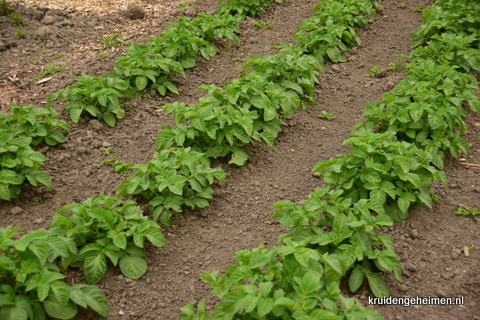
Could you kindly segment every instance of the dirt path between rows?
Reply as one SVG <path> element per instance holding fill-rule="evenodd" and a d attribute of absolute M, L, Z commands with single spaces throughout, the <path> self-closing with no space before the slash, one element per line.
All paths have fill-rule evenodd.
<path fill-rule="evenodd" d="M 288 199 L 299 203 L 322 182 L 310 172 L 316 162 L 349 150 L 341 143 L 360 119 L 366 102 L 377 101 L 403 77 L 403 71 L 389 71 L 377 77 L 364 77 L 374 64 L 385 68 L 396 61 L 395 54 L 409 55 L 412 31 L 420 25 L 421 14 L 411 9 L 430 4 L 424 0 L 383 0 L 380 14 L 370 19 L 371 23 L 358 31 L 363 43 L 348 54 L 349 61 L 341 64 L 326 64 L 315 92 L 318 104 L 288 117 L 287 124 L 273 148 L 261 143 L 253 143 L 245 148 L 250 158 L 244 167 L 227 166 L 226 161 L 214 162 L 228 173 L 226 182 L 215 183 L 215 196 L 209 208 L 176 214 L 172 217 L 177 226 L 162 229 L 168 241 L 162 248 L 147 248 L 148 272 L 138 280 L 125 279 L 118 269 L 111 267 L 99 285 L 108 297 L 110 313 L 107 319 L 177 319 L 180 309 L 190 298 L 196 302 L 207 296 L 210 309 L 215 302 L 206 285 L 200 281 L 201 271 L 223 270 L 233 262 L 232 252 L 255 247 L 261 242 L 270 247 L 284 231 L 278 222 L 271 219 L 273 202 Z M 169 102 L 178 101 L 193 105 L 204 92 L 194 90 L 201 84 L 223 85 L 224 81 L 239 76 L 235 69 L 242 65 L 240 59 L 255 54 L 269 55 L 278 52 L 271 45 L 292 40 L 295 30 L 311 13 L 311 0 L 286 0 L 283 4 L 273 4 L 261 18 L 266 24 L 277 23 L 271 28 L 263 30 L 253 25 L 251 17 L 242 23 L 241 46 L 224 45 L 220 54 L 208 61 L 200 59 L 195 68 L 187 71 L 187 80 L 178 77 L 179 95 L 161 97 L 154 94 L 129 100 L 125 118 L 112 128 L 95 120 L 83 119 L 77 125 L 70 122 L 71 130 L 64 145 L 41 148 L 48 160 L 44 168 L 54 179 L 53 189 L 27 187 L 18 199 L 0 203 L 1 227 L 12 225 L 29 230 L 47 228 L 56 208 L 72 202 L 81 202 L 96 192 L 112 193 L 128 174 L 118 174 L 100 163 L 110 156 L 131 163 L 146 163 L 155 150 L 154 139 L 161 126 L 174 122 L 158 108 Z M 403 320 L 424 319 L 480 319 L 480 228 L 470 217 L 455 216 L 453 207 L 461 203 L 480 207 L 480 172 L 478 167 L 465 165 L 451 159 L 445 164 L 450 186 L 448 192 L 436 186 L 440 201 L 431 209 L 420 207 L 412 211 L 407 221 L 388 228 L 405 271 L 402 284 L 387 274 L 391 295 L 397 297 L 464 297 L 464 305 L 440 306 L 373 306 L 387 319 Z M 20 6 L 15 7 L 25 18 L 24 29 L 33 35 L 20 40 L 11 36 L 15 31 L 2 16 L 0 38 L 6 49 L 0 52 L 0 109 L 7 110 L 7 102 L 41 105 L 49 94 L 71 84 L 81 72 L 96 76 L 111 71 L 115 59 L 126 47 L 108 49 L 103 57 L 99 56 L 102 45 L 98 39 L 113 32 L 123 32 L 124 41 L 141 41 L 155 35 L 179 15 L 191 15 L 200 10 L 213 13 L 216 1 L 198 1 L 196 6 L 181 8 L 165 2 L 151 0 L 138 5 L 163 5 L 163 9 L 131 22 L 119 11 L 103 17 L 92 12 L 84 15 L 62 10 Z M 467 140 L 471 142 L 472 155 L 464 162 L 480 164 L 480 116 L 469 112 Z M 48 63 L 67 68 L 42 85 L 33 80 Z M 67 270 L 67 282 L 85 282 L 82 270 Z M 352 295 L 368 305 L 369 290 L 365 286 Z M 46 38 L 41 43 L 33 34 L 41 27 L 48 27 Z M 316 117 L 324 109 L 335 115 L 336 119 L 329 121 Z M 78 315 L 75 319 L 101 319 L 88 310 Z M 53 104 L 63 119 L 67 119 L 60 102 Z M 46 24 L 45 17 L 50 15 L 56 19 L 55 24 Z M 99 147 L 113 147 L 111 154 L 107 156 Z M 466 246 L 471 248 L 468 258 L 461 249 Z"/>

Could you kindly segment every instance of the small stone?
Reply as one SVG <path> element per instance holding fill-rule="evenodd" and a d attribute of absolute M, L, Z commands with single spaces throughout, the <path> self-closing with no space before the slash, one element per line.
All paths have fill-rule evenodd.
<path fill-rule="evenodd" d="M 41 21 L 43 24 L 48 25 L 52 25 L 56 23 L 57 22 L 58 22 L 57 18 L 53 16 L 49 15 L 46 15 Z"/>
<path fill-rule="evenodd" d="M 442 289 L 438 289 L 436 292 L 436 295 L 439 297 L 443 298 L 447 296 L 447 295 Z"/>
<path fill-rule="evenodd" d="M 10 210 L 11 214 L 16 215 L 20 214 L 24 211 L 23 210 L 21 207 L 17 206 L 15 207 L 14 207 Z"/>
<path fill-rule="evenodd" d="M 145 17 L 145 13 L 144 9 L 136 5 L 134 6 L 129 6 L 126 12 L 126 15 L 129 19 L 134 20 L 142 19 Z"/>
<path fill-rule="evenodd" d="M 197 12 L 196 8 L 192 6 L 191 6 L 187 8 L 186 7 L 185 14 L 187 16 L 192 16 L 190 17 L 196 16 Z"/>
<path fill-rule="evenodd" d="M 387 90 L 389 91 L 393 89 L 397 84 L 397 81 L 393 79 L 389 79 L 387 83 Z"/>
<path fill-rule="evenodd" d="M 102 141 L 102 147 L 106 147 L 105 148 L 112 146 L 111 145 L 108 141 L 104 141 L 103 143 Z"/>
<path fill-rule="evenodd" d="M 455 189 L 458 188 L 458 184 L 457 183 L 453 183 L 449 185 L 450 190 L 451 189 Z"/>
<path fill-rule="evenodd" d="M 101 131 L 103 128 L 103 126 L 100 121 L 96 120 L 97 119 L 93 119 L 89 121 L 88 127 L 95 131 Z"/>
<path fill-rule="evenodd" d="M 384 78 L 386 75 L 386 71 L 387 73 L 386 69 L 380 69 L 375 75 L 376 78 Z"/>
<path fill-rule="evenodd" d="M 399 289 L 400 291 L 405 293 L 405 292 L 409 291 L 409 290 L 408 286 L 404 284 L 400 284 L 399 287 Z"/>
<path fill-rule="evenodd" d="M 42 40 L 44 41 L 48 39 L 50 36 L 54 34 L 53 30 L 49 27 L 47 26 L 43 26 L 39 28 L 38 28 L 35 34 L 38 37 Z"/>
<path fill-rule="evenodd" d="M 313 173 L 313 176 L 318 178 L 321 177 L 321 171 L 316 171 L 318 172 Z"/>
<path fill-rule="evenodd" d="M 413 239 L 417 239 L 419 236 L 418 231 L 416 229 L 412 229 L 410 233 L 410 235 Z"/>
<path fill-rule="evenodd" d="M 336 72 L 340 72 L 340 67 L 336 64 L 332 66 L 332 69 L 336 71 Z"/>

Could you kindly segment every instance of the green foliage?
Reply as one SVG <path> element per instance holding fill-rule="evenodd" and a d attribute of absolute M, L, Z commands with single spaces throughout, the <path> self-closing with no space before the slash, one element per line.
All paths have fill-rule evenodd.
<path fill-rule="evenodd" d="M 23 24 L 24 20 L 20 13 L 18 12 L 14 12 L 10 15 L 9 20 L 10 22 L 15 25 L 19 25 Z"/>
<path fill-rule="evenodd" d="M 242 20 L 247 16 L 257 16 L 264 13 L 267 6 L 274 2 L 283 3 L 283 0 L 218 0 L 219 4 L 217 8 L 217 13 L 224 15 L 229 15 L 236 16 L 237 19 Z"/>
<path fill-rule="evenodd" d="M 214 192 L 210 185 L 214 182 L 214 178 L 225 180 L 225 172 L 219 168 L 211 169 L 209 159 L 202 153 L 196 152 L 189 148 L 170 148 L 155 153 L 152 159 L 146 164 L 137 164 L 132 166 L 136 171 L 120 184 L 117 193 L 123 196 L 130 194 L 141 194 L 149 201 L 148 207 L 155 221 L 159 219 L 162 224 L 169 225 L 175 224 L 170 218 L 173 210 L 178 212 L 182 211 L 181 205 L 185 205 L 193 208 L 197 207 L 202 208 L 209 205 L 208 200 L 213 197 Z"/>
<path fill-rule="evenodd" d="M 54 264 L 46 262 L 50 252 L 57 252 L 62 253 L 69 248 L 76 250 L 75 246 L 70 239 L 58 237 L 52 237 L 42 228 L 28 233 L 18 239 L 14 240 L 21 228 L 13 229 L 11 225 L 4 229 L 0 229 L 0 318 L 6 320 L 29 320 L 45 319 L 47 315 L 53 318 L 64 319 L 72 319 L 77 313 L 77 304 L 85 308 L 89 307 L 104 317 L 108 316 L 108 307 L 106 298 L 102 290 L 95 286 L 79 284 L 68 285 L 62 280 L 66 277 L 59 273 L 59 268 Z"/>
<path fill-rule="evenodd" d="M 148 45 L 138 45 L 134 44 L 125 52 L 129 55 L 117 58 L 117 63 L 114 67 L 115 72 L 119 78 L 123 79 L 127 82 L 127 87 L 131 87 L 137 90 L 142 90 L 149 87 L 157 91 L 162 95 L 166 95 L 168 90 L 175 93 L 179 93 L 176 87 L 173 83 L 174 80 L 170 77 L 169 72 L 175 72 L 184 74 L 181 63 L 168 58 L 157 52 L 157 49 Z"/>
<path fill-rule="evenodd" d="M 480 217 L 476 217 L 476 215 L 480 215 L 480 208 L 469 208 L 471 207 L 465 204 L 459 204 L 459 206 L 454 209 L 456 209 L 455 214 L 460 215 L 471 215 L 475 221 L 480 222 Z"/>
<path fill-rule="evenodd" d="M 476 38 L 472 43 L 471 48 L 479 48 L 480 40 L 480 7 L 475 1 L 463 0 L 441 0 L 434 3 L 434 4 L 423 11 L 422 22 L 422 26 L 415 30 L 412 36 L 412 47 L 417 47 L 425 43 L 436 35 L 440 35 L 444 33 L 449 34 L 453 33 L 462 37 L 472 35 Z"/>
<path fill-rule="evenodd" d="M 193 151 L 205 153 L 205 157 L 212 158 L 224 157 L 233 152 L 230 162 L 242 166 L 249 156 L 240 148 L 250 142 L 254 133 L 254 122 L 258 117 L 257 113 L 246 108 L 237 108 L 224 102 L 226 97 L 222 94 L 223 90 L 212 85 L 204 85 L 199 89 L 208 89 L 210 93 L 201 98 L 198 104 L 187 107 L 182 103 L 167 104 L 163 109 L 168 113 L 172 112 L 177 124 L 176 128 L 169 126 L 162 126 L 162 130 L 156 137 L 156 144 L 158 151 L 173 146 L 190 147 Z M 259 139 L 267 133 L 261 134 L 257 133 Z M 184 124 L 187 120 L 191 125 Z"/>
<path fill-rule="evenodd" d="M 177 5 L 182 8 L 185 7 L 193 6 L 194 4 L 190 2 L 181 2 L 183 3 L 178 3 Z"/>
<path fill-rule="evenodd" d="M 39 152 L 34 151 L 30 146 L 31 138 L 14 138 L 12 134 L 4 133 L 0 133 L 0 159 L 1 163 L 0 176 L 0 199 L 5 200 L 10 200 L 19 196 L 22 183 L 27 179 L 32 185 L 37 186 L 39 182 L 48 187 L 52 187 L 52 182 L 50 176 L 46 173 L 39 170 L 43 166 L 43 162 L 47 159 Z"/>
<path fill-rule="evenodd" d="M 376 75 L 379 70 L 380 72 L 381 68 L 381 67 L 377 65 L 373 65 L 370 70 L 365 72 L 364 76 L 367 77 L 371 77 Z"/>
<path fill-rule="evenodd" d="M 326 189 L 319 188 L 309 196 L 305 204 L 298 205 L 288 200 L 276 202 L 273 207 L 277 208 L 272 218 L 279 218 L 282 225 L 291 229 L 288 233 L 279 237 L 279 242 L 288 238 L 309 248 L 314 249 L 321 254 L 329 253 L 338 256 L 347 269 L 355 268 L 350 277 L 350 291 L 356 291 L 364 281 L 365 275 L 375 296 L 380 297 L 389 295 L 387 286 L 381 276 L 372 272 L 372 263 L 381 271 L 393 271 L 399 281 L 401 277 L 401 266 L 393 247 L 393 242 L 389 235 L 382 233 L 377 234 L 376 230 L 393 224 L 391 218 L 384 214 L 373 216 L 369 210 L 377 210 L 378 205 L 377 201 L 364 199 L 354 202 L 349 198 L 344 196 L 342 190 L 330 191 Z M 380 249 L 383 245 L 384 249 Z"/>
<path fill-rule="evenodd" d="M 41 80 L 42 79 L 49 75 L 54 75 L 54 74 L 68 69 L 66 68 L 58 67 L 52 64 L 48 64 L 48 65 L 44 67 L 41 73 L 38 77 L 33 77 L 33 79 Z"/>
<path fill-rule="evenodd" d="M 107 156 L 108 155 L 113 151 L 113 147 L 100 147 L 100 150 L 104 152 Z"/>
<path fill-rule="evenodd" d="M 138 278 L 146 272 L 147 262 L 142 257 L 146 254 L 143 250 L 145 239 L 149 240 L 154 246 L 161 246 L 165 243 L 165 239 L 157 224 L 143 215 L 141 209 L 134 201 L 128 200 L 123 203 L 118 197 L 106 196 L 101 193 L 92 196 L 81 204 L 73 203 L 56 210 L 56 213 L 51 223 L 49 233 L 57 239 L 53 244 L 48 256 L 51 262 L 60 257 L 63 268 L 70 266 L 83 267 L 86 280 L 93 285 L 102 279 L 107 269 L 107 257 L 114 266 L 119 265 L 120 269 L 125 276 L 133 279 Z M 72 216 L 67 211 L 73 212 Z"/>
<path fill-rule="evenodd" d="M 76 78 L 78 83 L 54 93 L 47 98 L 47 107 L 61 95 L 63 100 L 72 100 L 65 107 L 69 113 L 73 122 L 77 123 L 81 115 L 86 114 L 104 121 L 109 125 L 113 127 L 116 123 L 116 119 L 121 119 L 125 116 L 125 112 L 122 108 L 119 100 L 130 87 L 129 84 L 114 74 L 109 74 L 104 77 L 94 77 L 83 74 Z"/>
<path fill-rule="evenodd" d="M 444 33 L 432 36 L 430 41 L 427 41 L 426 45 L 416 48 L 411 55 L 411 59 L 421 58 L 428 59 L 433 59 L 440 62 L 447 61 L 454 66 L 458 66 L 468 73 L 472 70 L 480 71 L 480 50 L 478 46 L 480 46 L 480 31 L 477 35 L 469 35 L 450 33 Z"/>
<path fill-rule="evenodd" d="M 196 319 L 229 319 L 338 319 L 342 318 L 369 319 L 383 319 L 379 313 L 369 308 L 362 307 L 356 300 L 343 297 L 340 290 L 338 280 L 345 272 L 345 266 L 336 254 L 323 254 L 286 239 L 286 245 L 264 249 L 262 244 L 257 249 L 237 251 L 234 255 L 237 263 L 228 267 L 225 274 L 221 275 L 216 271 L 211 273 L 204 271 L 203 281 L 211 284 L 214 294 L 223 300 L 213 308 L 211 313 L 207 313 L 204 300 L 199 303 L 197 311 L 190 301 L 181 309 L 182 313 L 179 320 Z"/>
<path fill-rule="evenodd" d="M 15 137 L 28 137 L 32 138 L 31 145 L 36 146 L 42 143 L 45 143 L 51 146 L 65 142 L 65 138 L 61 130 L 69 132 L 69 125 L 63 120 L 58 120 L 56 110 L 50 107 L 40 107 L 26 106 L 20 107 L 14 103 L 10 103 L 11 113 L 0 113 L 0 133 L 11 133 Z"/>
<path fill-rule="evenodd" d="M 406 69 L 406 64 L 404 63 L 405 55 L 401 53 L 397 53 L 396 55 L 395 53 L 396 60 L 394 63 L 390 63 L 388 68 L 386 70 L 402 71 Z"/>
<path fill-rule="evenodd" d="M 375 212 L 388 215 L 396 222 L 403 221 L 407 216 L 409 206 L 423 203 L 430 207 L 432 206 L 432 200 L 430 192 L 430 183 L 438 178 L 442 180 L 446 186 L 446 176 L 444 172 L 438 171 L 430 165 L 432 157 L 429 153 L 405 141 L 398 141 L 394 132 L 374 133 L 368 130 L 364 130 L 350 133 L 353 137 L 345 141 L 343 145 L 353 145 L 349 155 L 340 154 L 335 158 L 320 161 L 314 166 L 313 173 L 322 170 L 322 176 L 328 187 L 333 187 L 338 190 L 344 190 L 344 198 L 349 198 L 354 202 L 364 199 L 368 200 Z"/>
<path fill-rule="evenodd" d="M 260 21 L 253 21 L 253 24 L 262 29 L 267 29 L 274 26 L 276 23 L 267 24 L 262 20 L 258 20 Z"/>
<path fill-rule="evenodd" d="M 329 112 L 325 110 L 322 110 L 318 115 L 318 117 L 324 119 L 328 120 L 332 120 L 336 118 L 336 116 Z"/>
<path fill-rule="evenodd" d="M 102 163 L 103 165 L 107 165 L 112 167 L 116 173 L 122 173 L 130 170 L 132 166 L 132 164 L 117 160 L 116 157 L 110 157 L 110 158 L 103 160 Z"/>
<path fill-rule="evenodd" d="M 316 5 L 313 10 L 315 15 L 303 21 L 301 27 L 297 29 L 295 39 L 300 40 L 296 43 L 296 47 L 303 52 L 308 53 L 313 55 L 323 63 L 324 59 L 327 58 L 334 62 L 345 62 L 346 58 L 341 51 L 348 51 L 356 44 L 360 45 L 362 40 L 356 35 L 355 26 L 364 26 L 367 22 L 367 18 L 360 13 L 375 15 L 375 9 L 371 0 L 357 0 L 339 1 L 331 0 L 329 1 L 323 1 Z"/>
<path fill-rule="evenodd" d="M 0 3 L 0 14 L 1 16 L 9 14 L 12 10 L 10 4 L 10 3 L 5 0 L 2 0 Z"/>
<path fill-rule="evenodd" d="M 24 39 L 28 36 L 27 35 L 25 31 L 26 30 L 22 28 L 18 28 L 15 33 L 15 36 L 20 39 Z"/>
<path fill-rule="evenodd" d="M 447 63 L 441 64 L 431 60 L 420 59 L 414 64 L 409 64 L 406 78 L 399 82 L 393 90 L 382 97 L 384 101 L 377 103 L 368 103 L 363 115 L 368 118 L 361 122 L 357 127 L 365 126 L 370 129 L 377 128 L 379 132 L 391 131 L 395 132 L 398 139 L 410 142 L 425 150 L 433 156 L 432 163 L 439 168 L 443 168 L 445 155 L 443 151 L 448 149 L 454 157 L 459 157 L 459 149 L 468 154 L 468 142 L 459 138 L 467 131 L 466 125 L 462 118 L 466 115 L 462 102 L 467 101 L 473 111 L 480 111 L 480 102 L 475 92 L 478 88 L 477 82 L 474 76 L 456 71 L 456 66 L 452 66 Z"/>
<path fill-rule="evenodd" d="M 116 33 L 118 34 L 112 33 L 110 35 L 106 35 L 98 39 L 98 41 L 104 43 L 104 47 L 100 50 L 108 50 L 106 49 L 121 47 L 123 44 L 120 42 L 119 37 L 122 34 Z"/>

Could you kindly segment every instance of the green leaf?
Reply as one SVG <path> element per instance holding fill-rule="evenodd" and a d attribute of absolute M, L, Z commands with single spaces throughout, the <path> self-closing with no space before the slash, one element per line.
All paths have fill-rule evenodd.
<path fill-rule="evenodd" d="M 273 307 L 273 300 L 272 298 L 268 298 L 260 297 L 260 298 L 257 304 L 257 311 L 260 317 L 261 316 L 262 317 L 270 313 Z"/>
<path fill-rule="evenodd" d="M 9 185 L 4 183 L 0 182 L 0 199 L 5 200 L 11 200 L 10 193 Z"/>
<path fill-rule="evenodd" d="M 367 278 L 368 282 L 373 294 L 377 297 L 388 297 L 389 295 L 389 291 L 387 286 L 385 282 L 381 276 L 377 274 L 373 273 L 366 273 Z"/>
<path fill-rule="evenodd" d="M 248 154 L 240 148 L 236 147 L 237 148 L 234 148 L 231 160 L 227 163 L 231 164 L 235 164 L 239 166 L 243 166 L 247 160 L 248 158 Z"/>
<path fill-rule="evenodd" d="M 145 89 L 146 85 L 147 87 L 148 79 L 144 76 L 137 76 L 135 80 L 135 84 L 137 88 L 139 91 Z"/>
<path fill-rule="evenodd" d="M 129 278 L 134 279 L 141 277 L 145 273 L 147 269 L 147 263 L 144 259 L 139 256 L 126 254 L 120 261 L 119 264 L 121 270 L 124 275 Z"/>
<path fill-rule="evenodd" d="M 95 284 L 102 279 L 107 269 L 107 264 L 105 256 L 101 251 L 95 251 L 86 256 L 84 263 L 84 272 L 86 280 L 91 284 Z"/>
<path fill-rule="evenodd" d="M 28 314 L 27 310 L 26 310 L 20 306 L 16 305 L 9 305 L 5 306 L 1 306 L 0 311 L 0 319 L 5 320 L 27 320 L 28 318 Z"/>
<path fill-rule="evenodd" d="M 166 242 L 165 238 L 162 232 L 158 229 L 149 229 L 145 231 L 144 234 L 151 243 L 156 246 L 163 246 Z"/>
<path fill-rule="evenodd" d="M 83 111 L 83 109 L 81 108 L 73 108 L 69 110 L 69 114 L 71 118 L 71 119 L 74 123 L 78 123 L 78 122 Z"/>
<path fill-rule="evenodd" d="M 354 292 L 360 288 L 364 281 L 364 272 L 361 270 L 362 269 L 357 267 L 353 269 L 349 279 L 349 287 L 351 292 Z"/>
<path fill-rule="evenodd" d="M 116 123 L 116 118 L 114 114 L 110 112 L 107 112 L 103 114 L 103 119 L 109 126 L 114 127 Z"/>
<path fill-rule="evenodd" d="M 46 313 L 50 316 L 54 318 L 61 319 L 70 319 L 74 317 L 77 313 L 77 307 L 75 303 L 70 299 L 67 304 L 63 304 L 57 299 L 55 295 L 50 295 L 43 303 Z"/>
<path fill-rule="evenodd" d="M 109 310 L 106 296 L 101 289 L 93 285 L 73 284 L 71 288 L 72 292 L 75 292 L 75 299 L 83 303 L 78 305 L 87 306 L 87 305 L 99 314 L 105 318 L 108 314 Z M 76 301 L 72 297 L 72 300 Z M 82 297 L 79 299 L 77 298 Z"/>
<path fill-rule="evenodd" d="M 66 283 L 59 281 L 54 281 L 50 283 L 50 288 L 51 292 L 61 304 L 65 305 L 67 304 L 69 299 L 70 299 L 70 288 Z"/>

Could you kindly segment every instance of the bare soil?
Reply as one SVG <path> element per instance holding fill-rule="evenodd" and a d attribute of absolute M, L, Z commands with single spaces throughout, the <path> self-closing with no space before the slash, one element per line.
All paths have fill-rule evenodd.
<path fill-rule="evenodd" d="M 223 270 L 234 261 L 231 256 L 234 251 L 255 247 L 259 244 L 274 245 L 278 236 L 285 231 L 279 223 L 271 219 L 274 201 L 289 199 L 298 203 L 322 183 L 310 172 L 316 162 L 349 150 L 341 144 L 355 124 L 361 119 L 365 104 L 370 101 L 377 101 L 403 77 L 403 71 L 389 71 L 374 77 L 364 77 L 374 64 L 385 68 L 396 61 L 394 54 L 410 52 L 411 32 L 421 24 L 421 14 L 411 9 L 431 4 L 426 0 L 383 0 L 383 10 L 358 32 L 363 43 L 348 54 L 349 61 L 341 64 L 326 64 L 315 93 L 317 104 L 290 116 L 274 147 L 255 142 L 245 148 L 251 158 L 244 167 L 229 166 L 221 161 L 215 162 L 227 172 L 226 182 L 215 183 L 215 196 L 209 208 L 174 214 L 176 227 L 163 227 L 168 243 L 160 248 L 148 248 L 148 272 L 138 280 L 125 279 L 117 268 L 111 267 L 99 285 L 108 297 L 110 313 L 107 319 L 177 319 L 180 308 L 190 299 L 197 302 L 205 296 L 213 307 L 215 300 L 201 281 L 201 271 Z M 195 90 L 201 83 L 223 85 L 224 81 L 239 76 L 235 70 L 243 63 L 235 58 L 247 58 L 252 54 L 272 55 L 278 52 L 270 45 L 292 40 L 296 28 L 311 14 L 311 0 L 286 0 L 283 4 L 271 5 L 260 19 L 274 27 L 265 30 L 252 25 L 252 17 L 241 23 L 241 46 L 223 45 L 220 54 L 207 61 L 199 58 L 196 67 L 187 71 L 187 81 L 178 76 L 179 95 L 161 97 L 154 93 L 128 100 L 127 116 L 114 127 L 86 118 L 75 124 L 70 121 L 59 101 L 53 105 L 72 127 L 66 143 L 56 147 L 43 146 L 40 150 L 49 158 L 44 168 L 53 178 L 53 189 L 26 186 L 20 197 L 12 201 L 0 203 L 0 227 L 11 225 L 29 230 L 48 227 L 56 208 L 74 202 L 81 202 L 95 193 L 113 194 L 119 184 L 128 174 L 119 174 L 100 163 L 110 156 L 131 163 L 146 163 L 155 150 L 154 139 L 161 126 L 174 122 L 158 108 L 169 102 L 178 101 L 193 105 L 204 92 Z M 13 6 L 25 19 L 23 25 L 28 37 L 20 40 L 14 36 L 17 27 L 8 22 L 8 17 L 0 17 L 0 111 L 8 111 L 8 103 L 43 105 L 49 94 L 72 84 L 81 72 L 99 77 L 112 70 L 115 58 L 124 52 L 128 41 L 143 42 L 167 27 L 167 23 L 182 15 L 194 16 L 199 11 L 214 13 L 217 1 L 201 0 L 186 8 L 181 8 L 172 1 L 136 1 L 138 6 L 147 8 L 144 19 L 130 20 L 126 11 L 87 10 L 88 4 L 79 8 L 61 8 L 31 3 Z M 445 169 L 450 180 L 447 192 L 439 184 L 434 187 L 440 201 L 431 209 L 420 207 L 412 210 L 407 220 L 388 229 L 403 264 L 404 278 L 400 283 L 391 275 L 386 276 L 393 297 L 464 297 L 464 305 L 436 306 L 373 306 L 387 319 L 405 320 L 422 319 L 480 319 L 480 225 L 469 217 L 454 215 L 454 207 L 464 203 L 476 208 L 480 206 L 480 169 L 469 164 L 480 164 L 480 116 L 470 112 L 466 120 L 470 129 L 466 136 L 471 145 L 471 154 L 461 162 L 449 157 Z M 52 80 L 40 84 L 34 79 L 48 63 L 68 69 L 54 75 Z M 103 45 L 98 38 L 120 32 L 124 46 L 101 51 Z M 68 283 L 85 282 L 81 269 L 66 270 Z M 365 286 L 352 295 L 367 306 L 370 293 Z M 91 311 L 82 311 L 75 319 L 101 319 Z M 329 121 L 317 118 L 322 109 L 335 115 L 336 119 Z M 99 147 L 114 147 L 108 156 Z M 463 247 L 471 247 L 467 257 Z"/>

